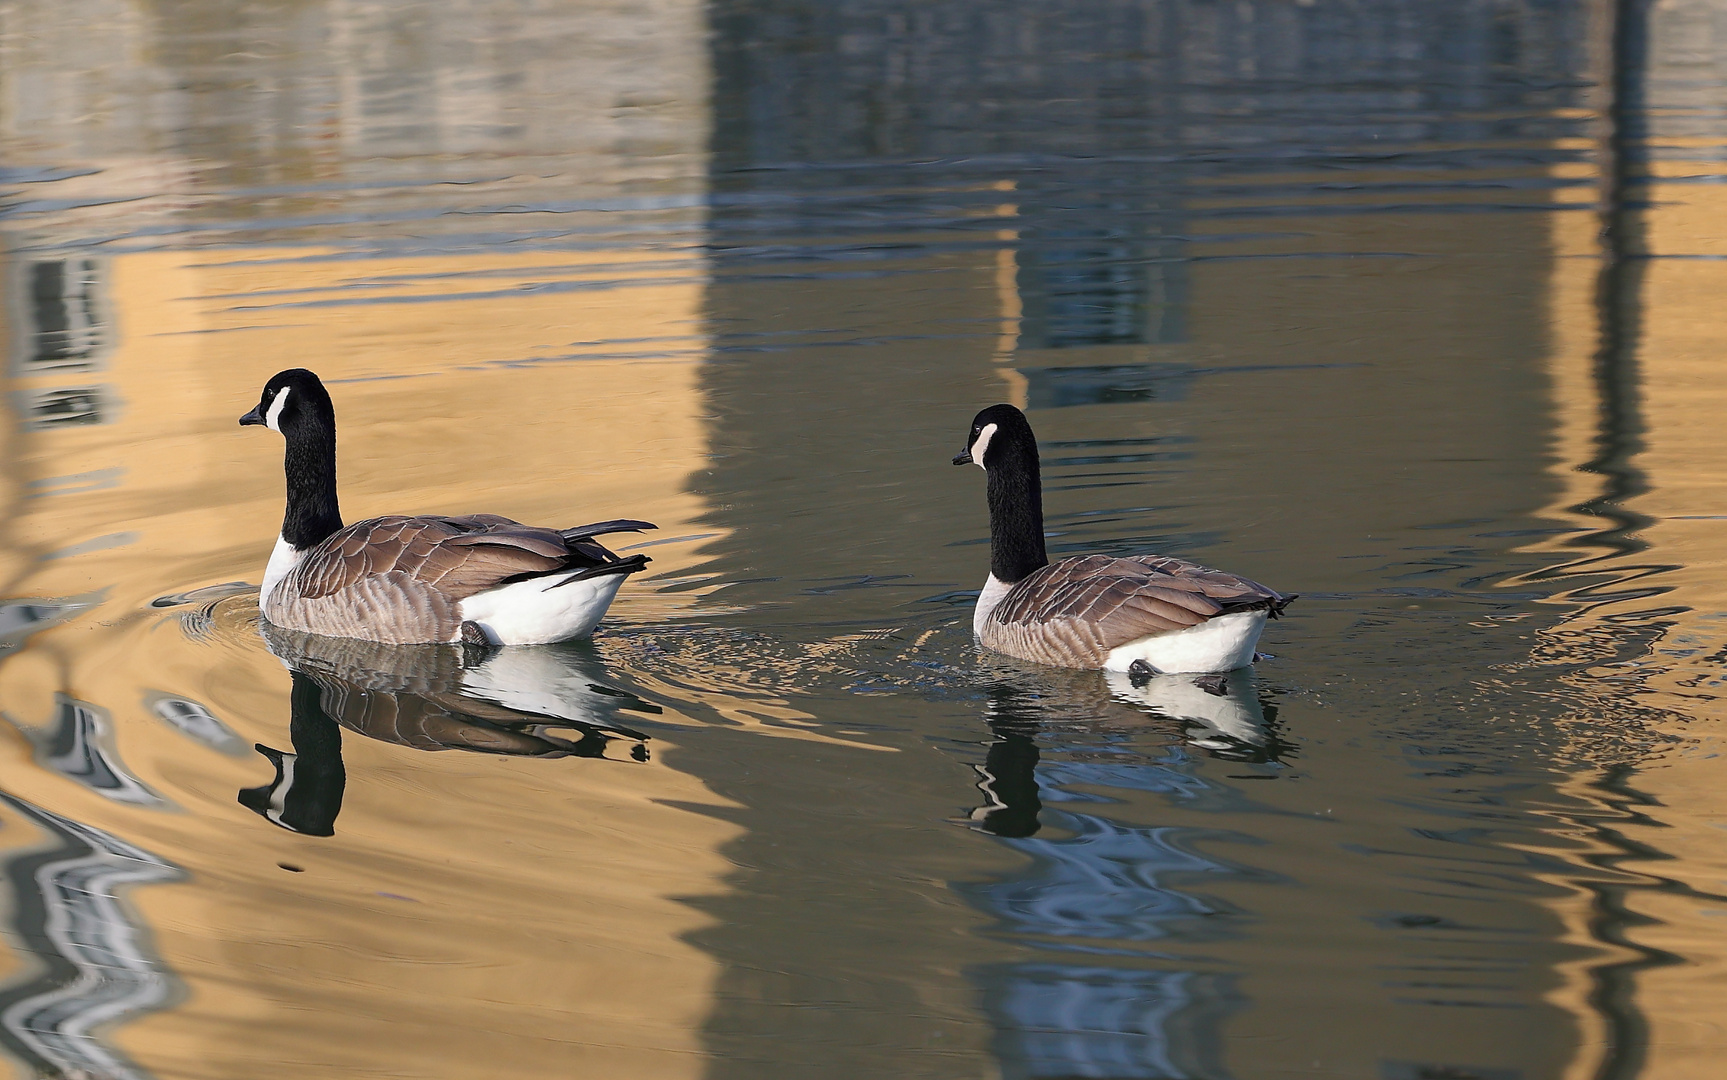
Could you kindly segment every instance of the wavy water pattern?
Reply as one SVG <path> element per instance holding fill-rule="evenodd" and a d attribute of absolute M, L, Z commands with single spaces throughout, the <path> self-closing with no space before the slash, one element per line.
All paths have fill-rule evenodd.
<path fill-rule="evenodd" d="M 1719 911 L 1720 475 L 1717 444 L 1724 9 L 1716 0 L 1083 0 L 1056 10 L 1037 0 L 652 0 L 637 4 L 463 0 L 289 5 L 93 0 L 0 11 L 0 457 L 0 706 L 11 888 L 0 1039 L 22 1069 L 64 1076 L 498 1075 L 737 1078 L 1134 1077 L 1165 1080 L 1693 1080 L 1716 1072 Z M 338 402 L 346 513 L 492 511 L 548 525 L 633 515 L 660 525 L 628 550 L 650 556 L 591 643 L 493 653 L 289 640 L 261 624 L 254 592 L 282 510 L 276 436 L 233 424 L 276 369 L 317 368 Z M 1266 634 L 1255 670 L 1208 683 L 1032 669 L 975 649 L 969 610 L 989 563 L 981 476 L 948 464 L 975 410 L 997 400 L 1024 407 L 1041 439 L 1051 553 L 1163 551 L 1237 570 L 1303 597 Z"/>

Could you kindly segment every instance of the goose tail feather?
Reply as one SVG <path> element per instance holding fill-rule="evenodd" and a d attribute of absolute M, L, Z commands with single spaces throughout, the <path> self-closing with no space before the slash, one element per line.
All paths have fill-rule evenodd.
<path fill-rule="evenodd" d="M 658 525 L 637 519 L 614 519 L 560 530 L 560 534 L 566 542 L 572 542 L 596 536 L 620 532 L 634 532 L 644 530 L 656 530 Z"/>
<path fill-rule="evenodd" d="M 1260 598 L 1244 601 L 1226 602 L 1221 605 L 1220 614 L 1231 614 L 1241 612 L 1265 610 L 1270 618 L 1275 619 L 1281 617 L 1286 607 L 1298 598 L 1300 594 L 1279 594 L 1271 597 Z"/>
<path fill-rule="evenodd" d="M 643 569 L 650 560 L 648 556 L 639 554 L 619 560 L 580 570 L 548 587 L 547 591 L 577 582 L 605 576 L 635 573 Z"/>

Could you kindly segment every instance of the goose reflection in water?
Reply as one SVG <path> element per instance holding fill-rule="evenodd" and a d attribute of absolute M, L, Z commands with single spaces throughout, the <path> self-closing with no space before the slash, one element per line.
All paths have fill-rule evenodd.
<path fill-rule="evenodd" d="M 1183 724 L 1185 741 L 1215 757 L 1238 761 L 1261 763 L 1280 761 L 1293 747 L 1275 736 L 1275 707 L 1260 700 L 1250 668 L 1217 674 L 1197 675 L 1164 674 L 1147 676 L 1118 672 L 1105 672 L 1106 683 L 1113 697 Z"/>
<path fill-rule="evenodd" d="M 659 714 L 659 707 L 604 683 L 605 671 L 586 643 L 528 647 L 393 646 L 353 639 L 331 638 L 278 628 L 266 622 L 261 627 L 270 650 L 291 668 L 290 752 L 259 744 L 254 748 L 274 765 L 276 775 L 268 784 L 240 790 L 237 801 L 278 826 L 306 835 L 332 836 L 347 781 L 341 751 L 341 728 L 370 738 L 426 751 L 459 750 L 512 756 L 603 758 L 614 739 L 631 740 L 630 759 L 647 761 L 646 735 L 621 723 L 620 713 Z"/>
<path fill-rule="evenodd" d="M 1231 762 L 1270 763 L 1290 748 L 1276 738 L 1272 707 L 1260 701 L 1251 673 L 1139 677 L 1040 672 L 1034 685 L 1018 675 L 991 690 L 985 718 L 994 737 L 978 770 L 986 804 L 971 813 L 970 824 L 1029 860 L 992 879 L 960 884 L 959 893 L 996 920 L 995 932 L 1026 946 L 1030 958 L 974 969 L 1004 1077 L 1208 1078 L 1225 1076 L 1222 1030 L 1227 1017 L 1243 1004 L 1232 974 L 1200 960 L 1185 964 L 1167 943 L 1200 941 L 1235 933 L 1228 903 L 1205 893 L 1204 881 L 1237 877 L 1243 871 L 1209 851 L 1209 830 L 1138 820 L 1130 792 L 1197 808 L 1222 793 L 1190 751 Z"/>
<path fill-rule="evenodd" d="M 1139 729 L 1149 717 L 1178 724 L 1184 742 L 1214 758 L 1257 764 L 1278 763 L 1294 748 L 1276 735 L 1275 707 L 1261 700 L 1249 668 L 1216 675 L 1175 674 L 1146 676 L 1117 671 L 1075 677 L 1075 683 L 1056 692 L 1004 685 L 992 689 L 985 719 L 994 737 L 977 772 L 986 803 L 969 813 L 974 826 L 1004 838 L 1026 838 L 1038 833 L 1043 806 L 1037 774 L 1040 758 L 1038 734 L 1073 727 Z"/>

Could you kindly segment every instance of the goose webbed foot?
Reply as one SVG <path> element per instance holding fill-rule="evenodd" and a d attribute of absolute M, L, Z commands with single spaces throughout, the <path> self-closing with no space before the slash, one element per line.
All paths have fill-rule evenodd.
<path fill-rule="evenodd" d="M 1228 697 L 1228 679 L 1226 675 L 1220 674 L 1210 674 L 1194 677 L 1193 684 L 1207 694 L 1216 697 Z"/>
<path fill-rule="evenodd" d="M 465 670 L 471 670 L 480 666 L 501 650 L 501 646 L 491 643 L 484 631 L 476 622 L 465 621 L 461 624 L 459 638 L 461 654 L 460 666 Z"/>
<path fill-rule="evenodd" d="M 1158 673 L 1156 669 L 1143 659 L 1135 659 L 1129 667 L 1127 672 L 1131 683 L 1135 688 L 1144 687 Z"/>

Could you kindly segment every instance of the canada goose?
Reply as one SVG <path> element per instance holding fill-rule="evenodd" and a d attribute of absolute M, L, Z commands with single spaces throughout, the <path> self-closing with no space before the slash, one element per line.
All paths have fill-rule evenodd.
<path fill-rule="evenodd" d="M 1050 564 L 1045 550 L 1038 450 L 1025 414 L 1009 404 L 988 407 L 975 416 L 965 449 L 952 460 L 955 465 L 977 464 L 985 469 L 991 526 L 991 571 L 975 607 L 973 631 L 984 646 L 1023 659 L 1061 666 L 1152 674 L 1222 672 L 1249 665 L 1266 618 L 1278 616 L 1292 599 L 1250 580 L 1169 556 L 1075 556 Z"/>
<path fill-rule="evenodd" d="M 641 569 L 650 560 L 641 554 L 621 559 L 591 538 L 604 534 L 656 528 L 645 521 L 619 519 L 566 529 L 531 527 L 497 515 L 375 517 L 343 527 L 337 501 L 334 408 L 327 390 L 312 371 L 292 368 L 270 378 L 257 407 L 240 418 L 241 426 L 264 425 L 284 435 L 287 503 L 282 531 L 264 573 L 259 602 L 264 618 L 278 626 L 321 634 L 398 644 L 465 641 L 475 644 L 538 644 L 582 636 L 594 630 L 627 575 Z"/>

